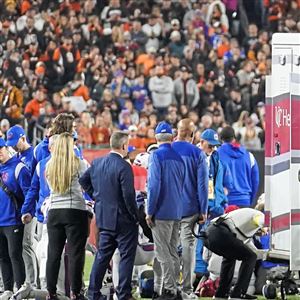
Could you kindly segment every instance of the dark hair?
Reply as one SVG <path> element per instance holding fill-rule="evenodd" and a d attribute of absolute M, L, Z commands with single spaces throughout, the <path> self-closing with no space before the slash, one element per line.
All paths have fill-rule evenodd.
<path fill-rule="evenodd" d="M 57 115 L 55 119 L 53 120 L 51 128 L 50 135 L 51 136 L 55 134 L 59 134 L 67 132 L 68 133 L 72 134 L 73 128 L 73 123 L 75 119 L 75 118 L 72 114 L 64 113 L 59 113 L 61 114 Z"/>
<path fill-rule="evenodd" d="M 229 126 L 225 127 L 224 127 L 221 132 L 220 135 L 221 140 L 226 143 L 232 142 L 235 138 L 235 133 L 233 128 Z"/>

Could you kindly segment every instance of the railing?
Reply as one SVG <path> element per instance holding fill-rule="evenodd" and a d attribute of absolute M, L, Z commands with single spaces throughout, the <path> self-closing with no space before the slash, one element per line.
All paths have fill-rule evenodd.
<path fill-rule="evenodd" d="M 40 124 L 35 124 L 33 131 L 33 139 L 32 143 L 34 147 L 35 146 L 40 142 L 43 140 L 45 132 L 45 128 L 39 125 Z"/>

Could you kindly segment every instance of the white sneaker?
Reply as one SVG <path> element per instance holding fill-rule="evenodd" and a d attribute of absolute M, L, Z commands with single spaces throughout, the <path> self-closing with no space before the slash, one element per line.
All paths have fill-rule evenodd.
<path fill-rule="evenodd" d="M 11 297 L 11 300 L 19 300 L 26 299 L 32 290 L 33 290 L 30 284 L 28 283 L 24 283 L 26 284 L 23 284 L 19 290 Z"/>
<path fill-rule="evenodd" d="M 191 299 L 197 299 L 199 298 L 196 294 L 192 293 L 187 293 L 182 291 L 181 293 L 182 299 L 185 299 L 183 300 L 188 299 L 186 300 Z"/>
<path fill-rule="evenodd" d="M 13 292 L 8 290 L 4 291 L 0 296 L 0 300 L 8 300 L 13 296 Z"/>

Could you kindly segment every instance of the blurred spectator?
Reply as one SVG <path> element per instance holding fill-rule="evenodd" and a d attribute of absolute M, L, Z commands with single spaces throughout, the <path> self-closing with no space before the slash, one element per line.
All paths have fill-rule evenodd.
<path fill-rule="evenodd" d="M 174 82 L 174 94 L 177 106 L 186 105 L 189 110 L 197 107 L 199 100 L 199 90 L 194 79 L 192 77 L 191 70 L 187 67 L 182 65 L 181 70 L 181 76 L 177 78 Z"/>
<path fill-rule="evenodd" d="M 11 126 L 8 120 L 6 119 L 2 119 L 0 123 L 0 131 L 2 135 L 2 137 L 5 137 L 7 132 Z"/>
<path fill-rule="evenodd" d="M 168 106 L 172 103 L 172 98 L 173 88 L 174 86 L 172 78 L 166 75 L 165 75 L 163 67 L 159 66 L 157 66 L 155 70 L 155 75 L 150 78 L 149 83 L 149 89 L 151 93 L 154 107 L 156 108 L 158 112 L 159 118 L 163 118 L 166 114 Z"/>
<path fill-rule="evenodd" d="M 110 132 L 109 130 L 105 125 L 104 119 L 102 115 L 97 115 L 95 119 L 95 123 L 91 130 L 92 142 L 93 145 L 109 144 Z"/>
<path fill-rule="evenodd" d="M 245 123 L 246 123 L 244 127 L 243 127 L 239 130 L 240 138 L 240 142 L 245 148 L 253 150 L 257 150 L 261 149 L 261 143 L 260 136 L 262 132 L 262 128 L 259 127 L 255 125 L 253 120 L 251 118 L 247 118 Z"/>
<path fill-rule="evenodd" d="M 242 98 L 240 90 L 236 89 L 232 89 L 230 93 L 230 98 L 226 104 L 226 120 L 231 124 L 237 121 L 240 115 L 240 114 L 243 110 L 247 110 L 247 107 L 244 102 Z"/>
<path fill-rule="evenodd" d="M 78 143 L 84 147 L 85 147 L 89 148 L 92 144 L 92 136 L 91 131 L 93 123 L 90 113 L 85 111 L 86 112 L 82 112 L 79 122 L 79 123 L 77 126 L 78 139 Z"/>
<path fill-rule="evenodd" d="M 23 106 L 23 95 L 21 90 L 15 85 L 14 84 L 14 80 L 10 77 L 6 78 L 4 78 L 3 83 L 3 89 L 0 93 L 1 115 L 1 119 L 7 119 L 11 125 L 12 126 L 17 124 L 22 120 Z"/>
<path fill-rule="evenodd" d="M 43 86 L 40 86 L 36 92 L 34 98 L 26 104 L 24 111 L 24 115 L 27 120 L 28 124 L 28 132 L 27 136 L 30 142 L 34 141 L 33 140 L 33 129 L 36 123 L 41 115 L 45 115 L 45 111 L 46 105 L 50 103 L 47 101 L 46 90 Z M 48 111 L 49 115 L 53 112 L 51 107 Z"/>

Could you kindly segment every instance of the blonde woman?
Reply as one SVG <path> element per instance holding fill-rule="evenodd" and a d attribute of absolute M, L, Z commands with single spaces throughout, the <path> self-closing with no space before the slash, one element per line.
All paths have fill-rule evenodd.
<path fill-rule="evenodd" d="M 68 241 L 69 261 L 69 269 L 71 288 L 71 299 L 86 299 L 80 293 L 82 285 L 82 274 L 84 265 L 85 247 L 86 240 L 88 233 L 88 214 L 86 208 L 85 201 L 82 194 L 82 190 L 78 180 L 88 167 L 86 162 L 78 158 L 74 152 L 74 138 L 68 133 L 61 133 L 53 145 L 50 159 L 46 167 L 46 176 L 50 189 L 50 206 L 48 214 L 47 226 L 49 239 L 48 256 L 46 268 L 46 272 L 48 295 L 48 300 L 53 300 L 57 299 L 56 288 L 61 256 L 66 240 Z"/>

